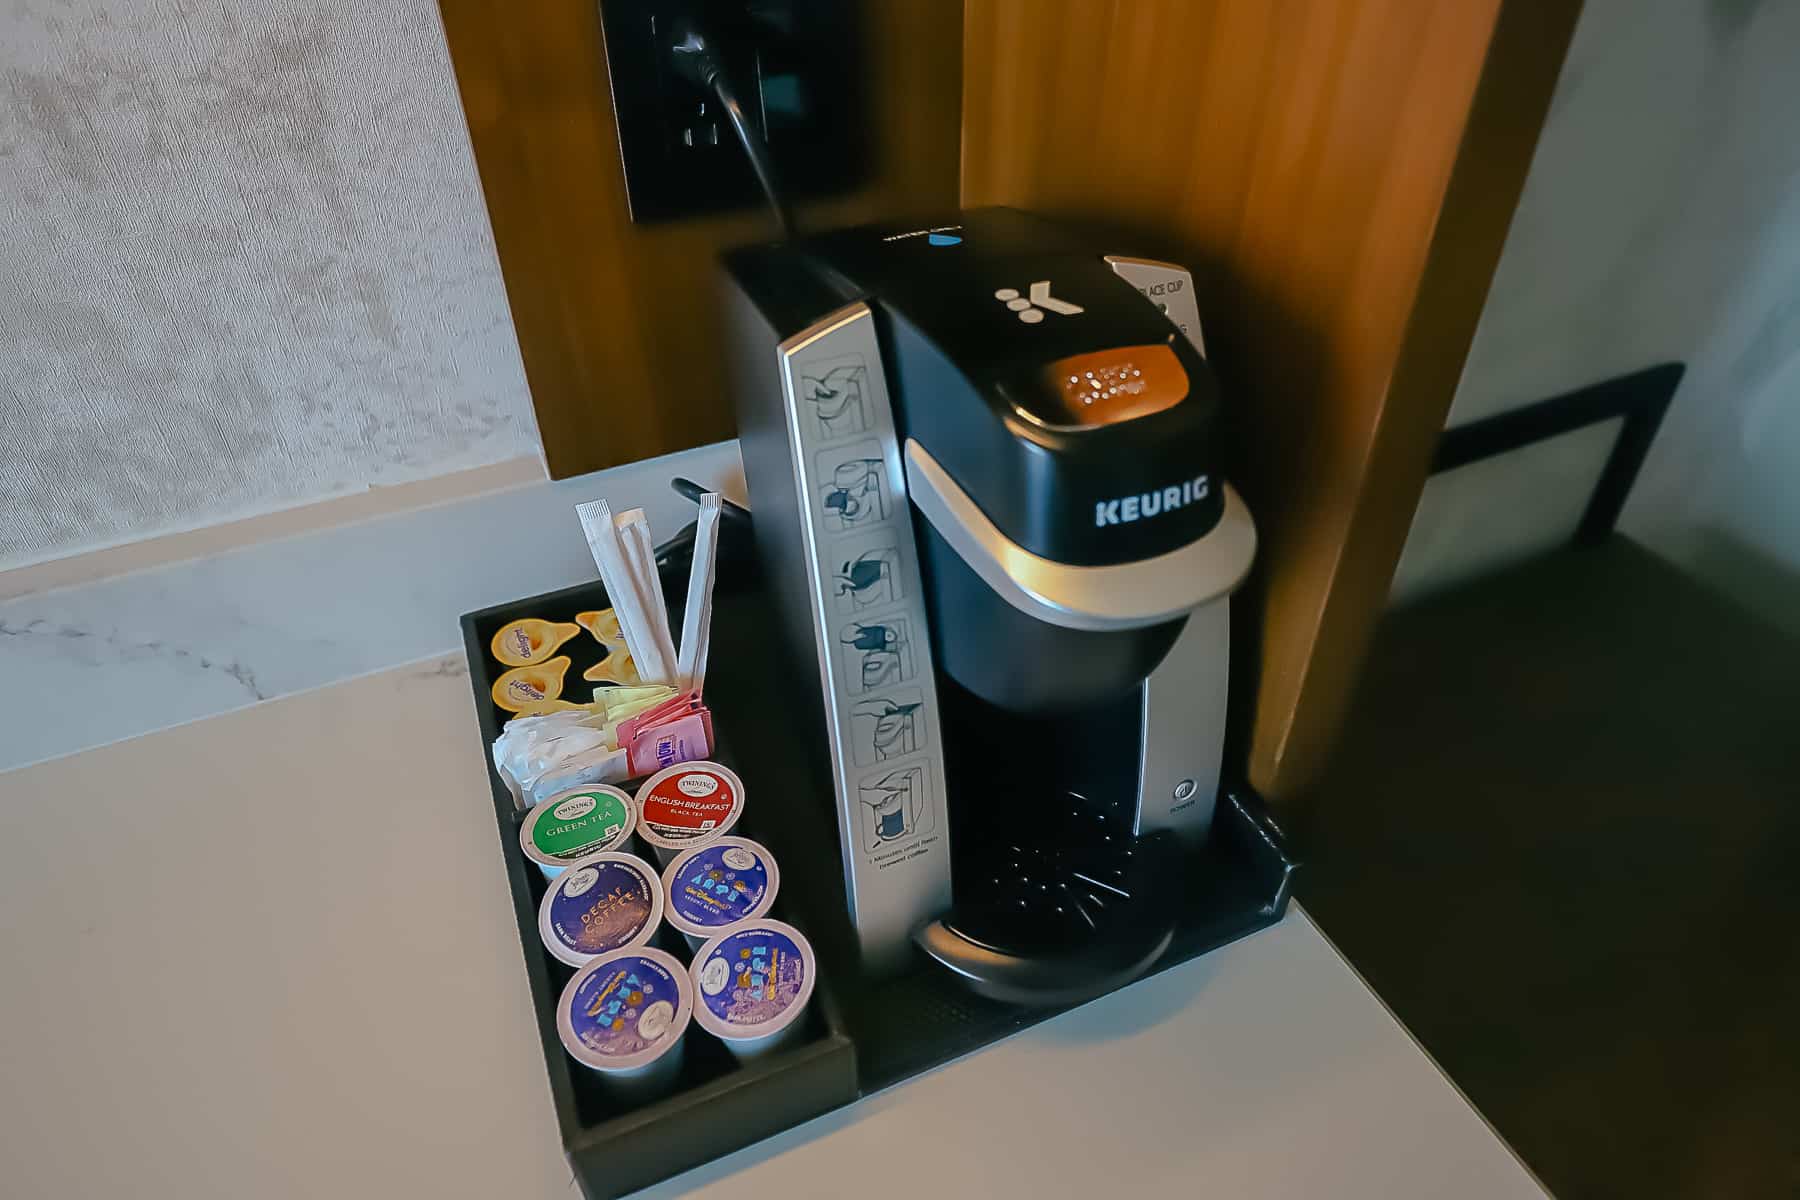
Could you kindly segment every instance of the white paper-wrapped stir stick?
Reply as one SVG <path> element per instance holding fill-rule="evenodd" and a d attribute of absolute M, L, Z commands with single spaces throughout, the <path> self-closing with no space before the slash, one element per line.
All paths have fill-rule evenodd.
<path fill-rule="evenodd" d="M 666 611 L 645 593 L 628 558 L 622 534 L 605 500 L 581 503 L 575 508 L 640 678 L 646 683 L 674 683 L 674 653 L 664 656 L 661 648 L 669 642 Z M 656 578 L 652 560 L 649 577 Z M 663 636 L 659 639 L 655 631 L 660 627 Z"/>
<path fill-rule="evenodd" d="M 700 498 L 679 654 L 677 662 L 677 686 L 697 695 L 703 691 L 712 616 L 712 603 L 716 571 L 716 554 L 723 498 L 717 493 L 706 493 Z"/>
<path fill-rule="evenodd" d="M 709 648 L 722 496 L 708 492 L 700 498 L 679 654 L 670 632 L 665 599 L 655 561 L 654 541 L 643 509 L 631 509 L 615 517 L 605 501 L 590 501 L 575 507 L 639 675 L 645 684 L 667 684 L 698 695 L 703 688 Z"/>
<path fill-rule="evenodd" d="M 620 535 L 625 557 L 640 599 L 651 614 L 648 631 L 656 644 L 655 653 L 660 672 L 655 680 L 642 675 L 642 659 L 638 660 L 641 676 L 648 682 L 671 683 L 679 687 L 683 685 L 677 674 L 677 653 L 668 621 L 666 601 L 656 564 L 654 540 L 648 525 L 647 516 L 643 508 L 633 508 L 615 518 Z"/>

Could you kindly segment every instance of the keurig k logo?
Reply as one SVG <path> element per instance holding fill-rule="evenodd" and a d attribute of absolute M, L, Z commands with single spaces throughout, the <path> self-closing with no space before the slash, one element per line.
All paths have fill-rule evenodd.
<path fill-rule="evenodd" d="M 1077 315 L 1085 311 L 1083 307 L 1054 297 L 1050 294 L 1051 281 L 1045 280 L 1029 284 L 1029 298 L 1022 298 L 1018 290 L 1013 288 L 1000 288 L 994 294 L 996 299 L 1001 301 L 1025 323 L 1034 324 L 1043 321 L 1045 310 L 1068 316 Z"/>
<path fill-rule="evenodd" d="M 1169 512 L 1205 500 L 1209 493 L 1209 477 L 1202 475 L 1178 485 L 1171 485 L 1158 490 L 1096 502 L 1095 523 L 1097 527 L 1127 523 Z"/>

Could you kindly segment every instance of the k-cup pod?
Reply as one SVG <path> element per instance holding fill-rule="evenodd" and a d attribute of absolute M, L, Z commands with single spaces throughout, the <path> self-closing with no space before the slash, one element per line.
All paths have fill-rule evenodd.
<path fill-rule="evenodd" d="M 555 879 L 576 859 L 604 851 L 629 851 L 636 824 L 636 801 L 620 788 L 598 784 L 562 792 L 533 807 L 520 828 L 521 849 L 539 868 L 547 878 Z"/>
<path fill-rule="evenodd" d="M 679 1078 L 683 1039 L 693 1011 L 693 989 L 686 970 L 674 956 L 655 948 L 639 946 L 613 952 L 592 960 L 571 978 L 558 1000 L 557 1029 L 565 1049 L 576 1062 L 596 1073 L 609 1088 L 638 1099 L 668 1090 Z"/>
<path fill-rule="evenodd" d="M 762 1054 L 802 1035 L 804 1014 L 816 982 L 816 960 L 810 944 L 800 931 L 782 922 L 762 917 L 733 927 L 704 943 L 690 967 L 694 995 L 695 1017 L 701 1028 L 719 1038 L 736 1057 L 743 1059 Z"/>
<path fill-rule="evenodd" d="M 660 880 L 651 865 L 633 855 L 608 851 L 576 860 L 551 884 L 540 903 L 539 924 L 540 939 L 551 954 L 567 965 L 581 967 L 596 957 L 649 942 L 656 932 L 663 913 L 663 894 Z"/>
<path fill-rule="evenodd" d="M 636 792 L 639 837 L 654 853 L 659 864 L 666 866 L 681 851 L 703 845 L 729 833 L 745 807 L 742 781 L 728 768 L 715 762 L 701 760 L 677 764 L 651 775 Z"/>
<path fill-rule="evenodd" d="M 779 886 L 779 869 L 768 849 L 747 838 L 725 836 L 678 853 L 663 872 L 665 921 L 685 936 L 691 949 L 697 950 L 709 939 L 739 923 L 766 915 L 775 901 Z"/>

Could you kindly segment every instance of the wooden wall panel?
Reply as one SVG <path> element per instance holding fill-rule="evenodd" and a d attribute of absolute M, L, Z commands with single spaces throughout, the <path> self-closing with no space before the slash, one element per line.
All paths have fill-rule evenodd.
<path fill-rule="evenodd" d="M 719 248 L 773 235 L 763 210 L 639 227 L 628 216 L 595 0 L 441 0 L 440 6 L 550 471 L 562 477 L 733 436 L 733 421 L 720 374 L 718 297 L 713 264 Z M 943 210 L 956 205 L 962 69 L 960 0 L 868 0 L 864 5 L 874 145 L 870 183 L 856 194 L 796 211 L 802 228 L 819 228 L 889 215 Z"/>
<path fill-rule="evenodd" d="M 1253 783 L 1282 803 L 1307 784 L 1336 726 L 1405 535 L 1572 29 L 1580 0 L 967 0 L 965 22 L 963 201 L 1015 205 L 1113 230 L 1121 252 L 1156 254 L 1189 264 L 1233 421 L 1231 476 L 1249 501 L 1262 537 L 1260 564 L 1239 611 L 1235 728 Z"/>

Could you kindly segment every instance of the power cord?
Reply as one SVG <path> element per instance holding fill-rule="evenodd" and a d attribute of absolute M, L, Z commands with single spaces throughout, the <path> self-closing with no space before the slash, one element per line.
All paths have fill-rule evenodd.
<path fill-rule="evenodd" d="M 781 194 L 773 160 L 765 140 L 751 125 L 720 58 L 709 41 L 696 29 L 689 27 L 672 47 L 674 64 L 684 77 L 716 95 L 751 163 L 754 173 L 774 215 L 784 241 L 793 237 L 793 224 L 790 212 Z"/>

